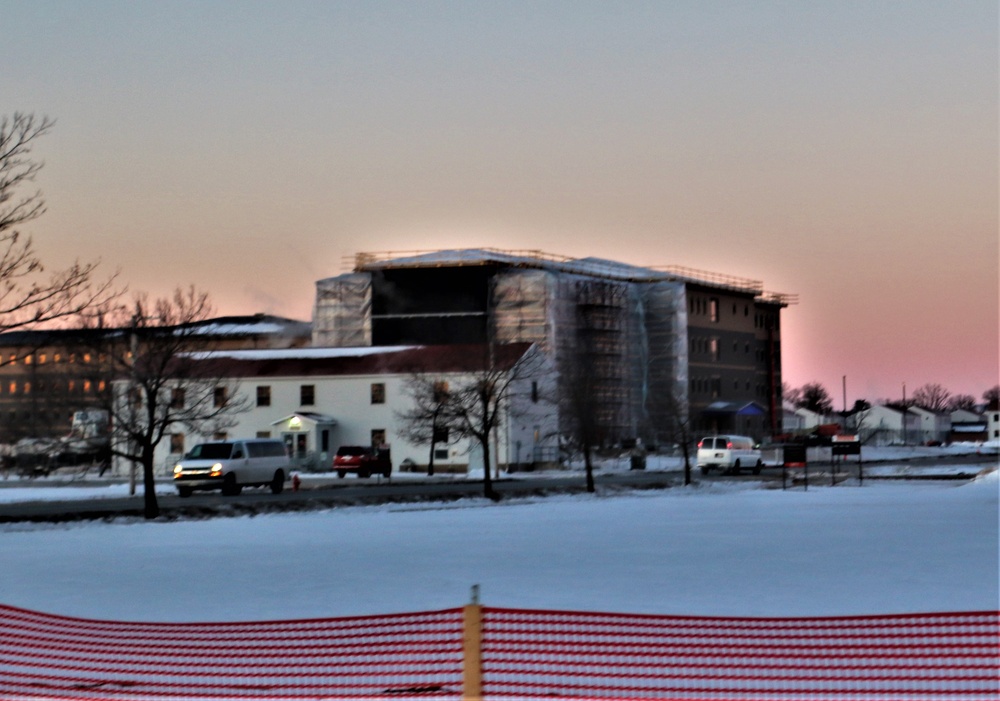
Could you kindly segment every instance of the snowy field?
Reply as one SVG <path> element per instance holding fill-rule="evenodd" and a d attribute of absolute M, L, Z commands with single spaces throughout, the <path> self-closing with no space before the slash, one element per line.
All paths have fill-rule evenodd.
<path fill-rule="evenodd" d="M 970 482 L 882 482 L 782 491 L 755 481 L 705 483 L 659 491 L 506 500 L 498 504 L 472 499 L 456 503 L 346 507 L 316 512 L 190 521 L 2 525 L 0 529 L 0 603 L 62 614 L 118 620 L 183 621 L 286 619 L 440 609 L 465 604 L 472 584 L 482 585 L 482 602 L 493 606 L 723 616 L 806 616 L 1000 609 L 997 471 Z M 37 487 L 13 487 L 2 492 L 36 491 Z M 55 493 L 88 488 L 51 487 Z"/>

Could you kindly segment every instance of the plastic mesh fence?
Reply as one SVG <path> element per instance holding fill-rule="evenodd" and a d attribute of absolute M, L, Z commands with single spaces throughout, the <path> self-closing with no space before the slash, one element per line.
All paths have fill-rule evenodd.
<path fill-rule="evenodd" d="M 694 701 L 786 699 L 832 700 L 861 699 L 921 700 L 926 699 L 961 699 L 981 701 L 1000 699 L 1000 612 L 795 619 L 734 619 L 511 610 L 483 608 L 484 697 L 652 698 Z"/>
<path fill-rule="evenodd" d="M 110 622 L 67 618 L 0 606 L 0 699 L 103 699 L 263 699 L 402 698 L 432 694 L 461 696 L 462 662 L 462 609 L 435 612 L 346 618 L 244 623 L 171 624 Z"/>
<path fill-rule="evenodd" d="M 979 701 L 1000 699 L 1000 612 L 782 619 L 741 619 L 519 610 L 482 607 L 482 690 L 485 698 L 526 698 L 550 696 L 573 699 L 649 698 L 691 701 L 781 700 L 842 701 L 846 699 L 909 701 L 956 699 Z M 239 623 L 130 623 L 69 618 L 0 606 L 0 700 L 59 699 L 89 701 L 100 699 L 313 699 L 461 697 L 463 677 L 463 610 L 345 618 Z"/>

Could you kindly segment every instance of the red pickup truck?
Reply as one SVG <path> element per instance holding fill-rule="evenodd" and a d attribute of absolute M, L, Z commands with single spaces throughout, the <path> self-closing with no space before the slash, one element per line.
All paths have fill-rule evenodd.
<path fill-rule="evenodd" d="M 368 446 L 340 446 L 333 460 L 333 469 L 342 479 L 349 472 L 353 472 L 362 478 L 366 478 L 373 474 L 380 474 L 387 479 L 391 474 L 392 469 L 389 448 L 375 448 Z"/>

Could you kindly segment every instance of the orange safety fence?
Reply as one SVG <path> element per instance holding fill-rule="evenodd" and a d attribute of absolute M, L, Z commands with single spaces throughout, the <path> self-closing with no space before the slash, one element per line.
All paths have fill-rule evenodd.
<path fill-rule="evenodd" d="M 58 616 L 0 605 L 0 699 L 32 700 L 258 699 L 465 698 L 663 699 L 693 701 L 780 700 L 843 701 L 847 699 L 914 701 L 956 699 L 983 701 L 1000 699 L 1000 611 L 812 618 L 726 618 L 523 610 L 473 606 L 419 613 L 265 622 L 179 623 L 116 622 Z"/>

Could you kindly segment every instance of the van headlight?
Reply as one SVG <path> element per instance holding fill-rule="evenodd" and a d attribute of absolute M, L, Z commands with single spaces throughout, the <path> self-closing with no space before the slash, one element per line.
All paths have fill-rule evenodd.
<path fill-rule="evenodd" d="M 182 472 L 183 471 L 183 467 L 179 464 L 177 464 L 173 469 L 173 473 L 175 476 L 179 476 Z"/>
<path fill-rule="evenodd" d="M 210 475 L 212 477 L 217 477 L 221 476 L 223 471 L 223 467 L 221 463 L 216 463 L 212 465 Z"/>

